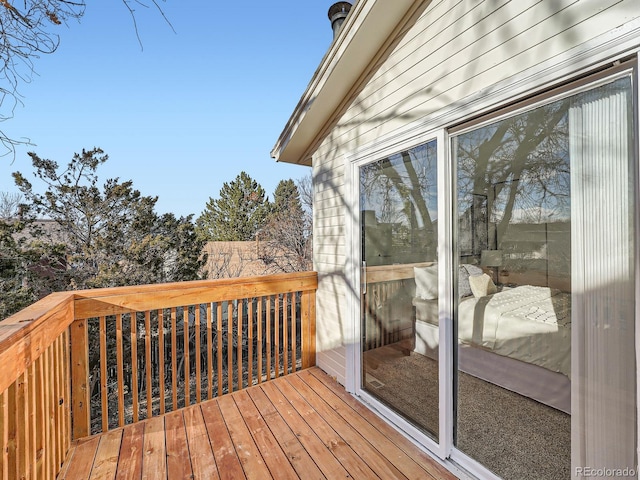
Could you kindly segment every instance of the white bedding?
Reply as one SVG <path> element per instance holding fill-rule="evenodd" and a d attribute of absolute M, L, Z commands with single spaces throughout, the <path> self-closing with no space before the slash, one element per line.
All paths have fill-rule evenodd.
<path fill-rule="evenodd" d="M 498 354 L 537 365 L 570 377 L 571 313 L 570 295 L 548 287 L 520 286 L 481 298 L 469 297 L 463 298 L 459 305 L 458 337 L 461 343 L 480 347 Z M 437 324 L 437 316 L 432 316 L 437 310 L 437 300 L 429 301 L 415 299 L 417 321 L 424 321 Z"/>

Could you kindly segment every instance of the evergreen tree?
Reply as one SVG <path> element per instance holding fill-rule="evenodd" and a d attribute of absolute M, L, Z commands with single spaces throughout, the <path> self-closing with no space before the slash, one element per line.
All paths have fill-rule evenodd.
<path fill-rule="evenodd" d="M 224 183 L 220 191 L 218 199 L 209 198 L 204 211 L 197 221 L 197 227 L 200 237 L 209 241 L 246 241 L 254 239 L 255 235 L 264 225 L 270 210 L 269 200 L 265 198 L 265 190 L 243 170 L 231 183 Z"/>
<path fill-rule="evenodd" d="M 303 216 L 303 210 L 298 189 L 295 183 L 291 178 L 287 180 L 281 180 L 278 184 L 274 193 L 274 200 L 271 215 L 281 215 L 286 214 L 297 218 Z"/>
<path fill-rule="evenodd" d="M 0 218 L 0 320 L 9 316 L 35 302 L 41 297 L 43 292 L 48 293 L 56 283 L 51 272 L 64 270 L 64 249 L 59 245 L 50 245 L 46 243 L 35 241 L 28 242 L 30 223 L 17 218 Z"/>
<path fill-rule="evenodd" d="M 96 169 L 109 158 L 99 148 L 76 154 L 62 172 L 55 161 L 42 159 L 34 153 L 29 153 L 35 170 L 35 176 L 44 183 L 45 194 L 37 194 L 29 181 L 19 172 L 14 173 L 14 178 L 25 199 L 22 209 L 22 220 L 38 226 L 36 219 L 48 218 L 47 229 L 31 229 L 24 235 L 22 251 L 28 251 L 35 245 L 48 245 L 63 250 L 64 264 L 62 268 L 51 268 L 51 262 L 46 270 L 52 278 L 47 288 L 38 292 L 40 296 L 54 290 L 62 290 L 144 284 L 197 279 L 206 260 L 201 256 L 203 242 L 196 238 L 192 216 L 177 218 L 172 214 L 158 216 L 154 210 L 157 197 L 142 196 L 139 191 L 134 189 L 131 181 L 122 182 L 117 178 L 107 180 L 100 186 Z"/>

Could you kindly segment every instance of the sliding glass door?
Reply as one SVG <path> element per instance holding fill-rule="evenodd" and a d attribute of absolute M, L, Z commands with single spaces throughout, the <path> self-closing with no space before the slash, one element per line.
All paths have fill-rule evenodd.
<path fill-rule="evenodd" d="M 439 456 L 480 477 L 557 479 L 611 476 L 637 478 L 636 264 L 637 196 L 638 163 L 635 137 L 634 68 L 625 65 L 580 81 L 437 134 L 439 138 L 372 161 L 354 160 L 349 174 L 357 199 L 358 221 L 352 240 L 354 258 L 360 259 L 360 294 L 355 389 L 387 418 Z"/>
<path fill-rule="evenodd" d="M 459 273 L 455 322 L 456 373 L 454 440 L 455 447 L 501 477 L 559 479 L 582 476 L 587 469 L 634 469 L 636 464 L 635 261 L 634 185 L 636 162 L 633 144 L 632 82 L 629 74 L 583 89 L 574 95 L 526 109 L 493 122 L 475 125 L 453 136 L 452 148 L 457 175 L 457 253 Z"/>
<path fill-rule="evenodd" d="M 429 436 L 437 440 L 439 426 L 438 329 L 437 212 L 437 181 L 436 142 L 432 141 L 366 165 L 359 168 L 362 264 L 361 327 L 362 336 L 361 347 L 361 388 L 392 409 Z M 424 321 L 418 329 L 416 314 Z M 414 277 L 424 281 L 414 283 Z"/>

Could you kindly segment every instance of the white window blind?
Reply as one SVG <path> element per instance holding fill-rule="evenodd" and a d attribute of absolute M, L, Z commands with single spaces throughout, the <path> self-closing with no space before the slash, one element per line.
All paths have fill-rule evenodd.
<path fill-rule="evenodd" d="M 569 113 L 572 223 L 571 235 L 572 268 L 572 476 L 582 479 L 584 469 L 635 469 L 637 465 L 636 452 L 636 403 L 634 241 L 634 179 L 632 96 L 631 78 L 626 77 L 572 97 Z"/>

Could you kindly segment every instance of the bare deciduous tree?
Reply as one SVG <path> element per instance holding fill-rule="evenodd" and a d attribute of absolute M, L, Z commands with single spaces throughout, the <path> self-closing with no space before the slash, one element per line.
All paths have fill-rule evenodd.
<path fill-rule="evenodd" d="M 311 211 L 309 203 L 303 206 L 298 186 L 291 180 L 280 181 L 275 191 L 272 211 L 267 220 L 267 224 L 260 233 L 261 242 L 260 257 L 264 263 L 269 273 L 304 271 L 311 270 Z M 299 181 L 305 193 L 305 201 L 310 202 L 311 197 L 310 176 L 305 183 L 305 179 Z"/>
<path fill-rule="evenodd" d="M 4 220 L 6 221 L 15 218 L 19 215 L 20 207 L 20 203 L 22 199 L 22 195 L 18 193 L 0 192 L 0 220 Z"/>

